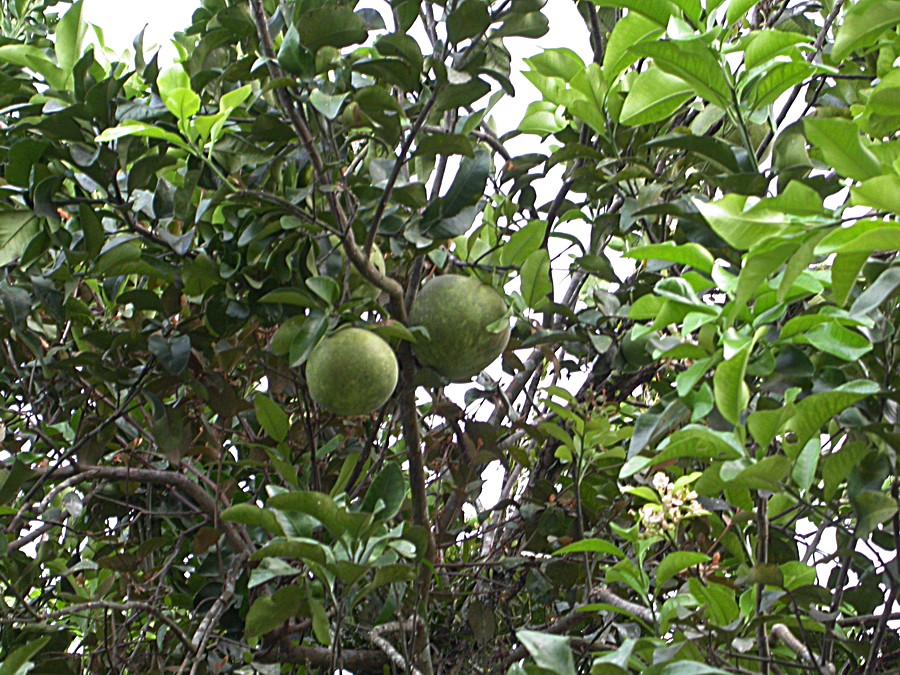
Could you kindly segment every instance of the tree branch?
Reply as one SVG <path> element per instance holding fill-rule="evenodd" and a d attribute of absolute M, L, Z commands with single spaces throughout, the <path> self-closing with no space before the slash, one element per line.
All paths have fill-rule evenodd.
<path fill-rule="evenodd" d="M 411 631 L 418 625 L 419 629 L 424 627 L 424 623 L 420 616 L 414 619 L 410 618 L 402 622 L 397 621 L 384 624 L 377 626 L 370 631 L 369 636 L 369 640 L 385 653 L 392 663 L 403 672 L 407 672 L 413 675 L 422 675 L 422 672 L 415 667 L 407 663 L 406 659 L 384 638 L 381 635 L 388 632 Z"/>

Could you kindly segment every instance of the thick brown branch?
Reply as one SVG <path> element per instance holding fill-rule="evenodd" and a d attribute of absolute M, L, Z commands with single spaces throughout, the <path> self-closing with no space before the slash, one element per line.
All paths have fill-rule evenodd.
<path fill-rule="evenodd" d="M 279 644 L 276 649 L 260 657 L 261 661 L 276 663 L 289 663 L 298 664 L 317 669 L 328 669 L 332 663 L 332 650 L 324 647 L 304 646 L 293 645 L 285 638 Z M 382 675 L 384 666 L 389 663 L 388 656 L 380 650 L 341 649 L 341 665 L 357 675 Z"/>

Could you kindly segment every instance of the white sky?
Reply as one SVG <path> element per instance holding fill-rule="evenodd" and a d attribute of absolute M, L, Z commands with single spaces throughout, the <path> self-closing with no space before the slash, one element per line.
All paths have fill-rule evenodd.
<path fill-rule="evenodd" d="M 169 41 L 174 32 L 183 30 L 190 25 L 192 14 L 200 4 L 199 0 L 155 0 L 151 3 L 134 0 L 84 0 L 83 16 L 86 21 L 100 27 L 103 31 L 107 47 L 119 54 L 133 50 L 133 41 L 146 24 L 147 28 L 144 40 L 145 50 L 148 54 L 152 54 L 150 47 L 156 44 L 162 48 L 160 63 L 171 64 L 177 52 Z"/>

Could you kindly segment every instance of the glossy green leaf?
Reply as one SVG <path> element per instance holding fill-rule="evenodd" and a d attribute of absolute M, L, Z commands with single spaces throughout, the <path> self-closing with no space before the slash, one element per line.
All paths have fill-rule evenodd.
<path fill-rule="evenodd" d="M 56 31 L 55 51 L 59 67 L 66 73 L 71 73 L 75 64 L 80 58 L 84 39 L 88 27 L 82 18 L 83 0 L 79 0 L 70 6 L 61 19 Z"/>
<path fill-rule="evenodd" d="M 712 103 L 726 106 L 731 96 L 731 89 L 723 71 L 723 67 L 714 51 L 700 41 L 646 41 L 634 47 L 633 51 L 641 56 L 653 58 L 657 67 L 669 74 L 678 77 L 689 85 L 698 96 Z"/>
<path fill-rule="evenodd" d="M 709 561 L 710 557 L 702 553 L 690 551 L 679 551 L 669 554 L 658 564 L 656 571 L 657 594 L 661 588 L 667 581 L 683 571 L 687 569 Z"/>
<path fill-rule="evenodd" d="M 516 636 L 520 643 L 525 647 L 529 654 L 538 666 L 546 669 L 558 675 L 575 675 L 576 671 L 568 637 L 527 630 L 516 631 Z"/>
<path fill-rule="evenodd" d="M 631 126 L 645 125 L 666 119 L 676 112 L 693 94 L 693 88 L 679 77 L 667 73 L 658 68 L 651 67 L 639 75 L 633 83 L 623 105 L 620 117 L 621 123 Z"/>
<path fill-rule="evenodd" d="M 173 375 L 179 375 L 184 372 L 188 365 L 191 354 L 191 344 L 189 335 L 180 335 L 167 337 L 160 334 L 153 334 L 148 339 L 148 348 L 167 372 Z"/>
<path fill-rule="evenodd" d="M 693 203 L 715 233 L 736 249 L 747 250 L 767 239 L 781 235 L 789 230 L 790 225 L 784 214 L 760 209 L 744 209 L 748 202 L 745 196 L 730 194 L 715 202 L 705 202 L 694 198 Z"/>
<path fill-rule="evenodd" d="M 631 51 L 631 47 L 643 41 L 657 38 L 664 32 L 660 23 L 640 13 L 632 12 L 616 22 L 609 37 L 603 59 L 602 68 L 604 76 L 612 83 L 621 73 L 639 58 Z"/>
<path fill-rule="evenodd" d="M 447 31 L 450 44 L 456 44 L 466 39 L 475 37 L 486 31 L 490 24 L 490 16 L 487 5 L 480 0 L 463 0 L 447 18 Z"/>
<path fill-rule="evenodd" d="M 900 176 L 892 174 L 890 175 L 877 176 L 864 181 L 858 186 L 851 188 L 852 200 L 853 205 L 870 206 L 879 211 L 900 215 Z"/>
<path fill-rule="evenodd" d="M 301 13 L 296 17 L 295 24 L 300 42 L 304 47 L 314 53 L 323 47 L 328 46 L 340 48 L 360 43 L 366 40 L 368 33 L 364 19 L 350 8 L 336 4 L 314 8 Z"/>
<path fill-rule="evenodd" d="M 650 19 L 663 28 L 667 26 L 671 17 L 680 15 L 681 11 L 676 2 L 669 0 L 592 0 L 598 7 L 608 7 L 629 10 Z"/>
<path fill-rule="evenodd" d="M 245 634 L 251 637 L 264 635 L 276 629 L 301 610 L 303 606 L 303 590 L 298 586 L 288 586 L 278 590 L 271 596 L 264 596 L 257 599 L 251 606 L 247 613 L 245 621 Z"/>
<path fill-rule="evenodd" d="M 41 230 L 39 221 L 32 211 L 16 211 L 2 210 L 0 214 L 0 267 L 7 265 L 18 259 L 32 240 Z"/>
<path fill-rule="evenodd" d="M 221 512 L 222 521 L 235 522 L 262 528 L 274 534 L 279 535 L 283 534 L 282 530 L 275 517 L 271 512 L 249 503 L 242 503 L 228 508 Z"/>
<path fill-rule="evenodd" d="M 374 513 L 379 521 L 386 521 L 394 517 L 400 510 L 406 497 L 406 482 L 400 469 L 395 463 L 390 463 L 380 472 L 372 482 L 360 507 L 360 511 Z"/>
<path fill-rule="evenodd" d="M 837 32 L 830 56 L 834 62 L 840 61 L 852 51 L 866 47 L 874 43 L 879 37 L 883 33 L 900 22 L 900 3 L 896 0 L 861 0 L 849 7 Z"/>
<path fill-rule="evenodd" d="M 257 419 L 260 425 L 270 438 L 280 443 L 286 438 L 290 427 L 289 416 L 276 402 L 264 394 L 258 393 L 254 398 L 254 406 Z"/>
<path fill-rule="evenodd" d="M 797 403 L 794 413 L 784 425 L 784 429 L 792 431 L 796 438 L 786 440 L 786 445 L 798 450 L 804 446 L 814 434 L 819 433 L 822 426 L 835 415 L 865 398 L 878 393 L 879 389 L 875 383 L 865 380 L 857 380 L 840 386 L 835 391 L 812 394 Z"/>
<path fill-rule="evenodd" d="M 877 526 L 893 517 L 898 511 L 898 501 L 888 494 L 867 490 L 856 495 L 851 502 L 858 519 L 856 534 L 860 537 L 867 537 L 874 531 Z"/>
<path fill-rule="evenodd" d="M 626 555 L 621 549 L 610 542 L 600 539 L 593 538 L 579 541 L 563 547 L 552 554 L 558 556 L 576 553 L 595 553 L 601 555 L 611 555 L 620 559 L 624 559 Z"/>
<path fill-rule="evenodd" d="M 529 223 L 513 234 L 500 251 L 501 263 L 505 265 L 521 266 L 529 257 L 542 246 L 547 230 L 547 223 L 541 220 L 537 220 Z"/>
<path fill-rule="evenodd" d="M 0 665 L 0 675 L 25 675 L 35 666 L 31 659 L 47 646 L 51 639 L 51 636 L 44 636 L 30 640 L 26 645 L 13 649 Z"/>
<path fill-rule="evenodd" d="M 551 264 L 549 254 L 546 249 L 540 249 L 531 253 L 526 259 L 521 268 L 521 294 L 527 306 L 534 309 L 538 308 L 547 301 L 547 296 L 553 292 L 553 286 L 550 274 Z"/>
<path fill-rule="evenodd" d="M 723 417 L 735 425 L 740 424 L 741 413 L 745 410 L 749 402 L 750 392 L 745 380 L 745 375 L 750 352 L 750 348 L 744 348 L 728 360 L 722 362 L 716 369 L 714 377 L 714 393 L 716 405 Z"/>
<path fill-rule="evenodd" d="M 842 175 L 861 181 L 881 175 L 881 168 L 877 158 L 866 145 L 857 126 L 850 120 L 838 118 L 805 118 L 804 125 L 807 137 L 812 144 L 818 147 L 826 161 Z"/>

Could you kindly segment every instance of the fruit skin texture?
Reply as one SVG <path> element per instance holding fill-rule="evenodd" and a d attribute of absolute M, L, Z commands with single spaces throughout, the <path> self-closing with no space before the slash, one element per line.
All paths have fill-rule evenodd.
<path fill-rule="evenodd" d="M 501 333 L 491 333 L 485 328 L 503 317 L 507 309 L 505 301 L 493 288 L 473 278 L 457 275 L 445 275 L 434 278 L 425 284 L 417 296 L 409 317 L 409 325 L 422 325 L 429 331 L 430 340 L 420 339 L 414 346 L 415 355 L 423 365 L 429 366 L 451 381 L 465 381 L 478 374 L 501 354 L 511 336 L 508 324 Z"/>
<path fill-rule="evenodd" d="M 328 411 L 341 416 L 354 416 L 367 414 L 378 408 L 388 400 L 396 387 L 398 376 L 398 364 L 391 347 L 379 336 L 367 330 L 351 327 L 337 332 L 321 341 L 313 350 L 306 364 L 306 376 L 310 394 L 315 402 Z"/>

